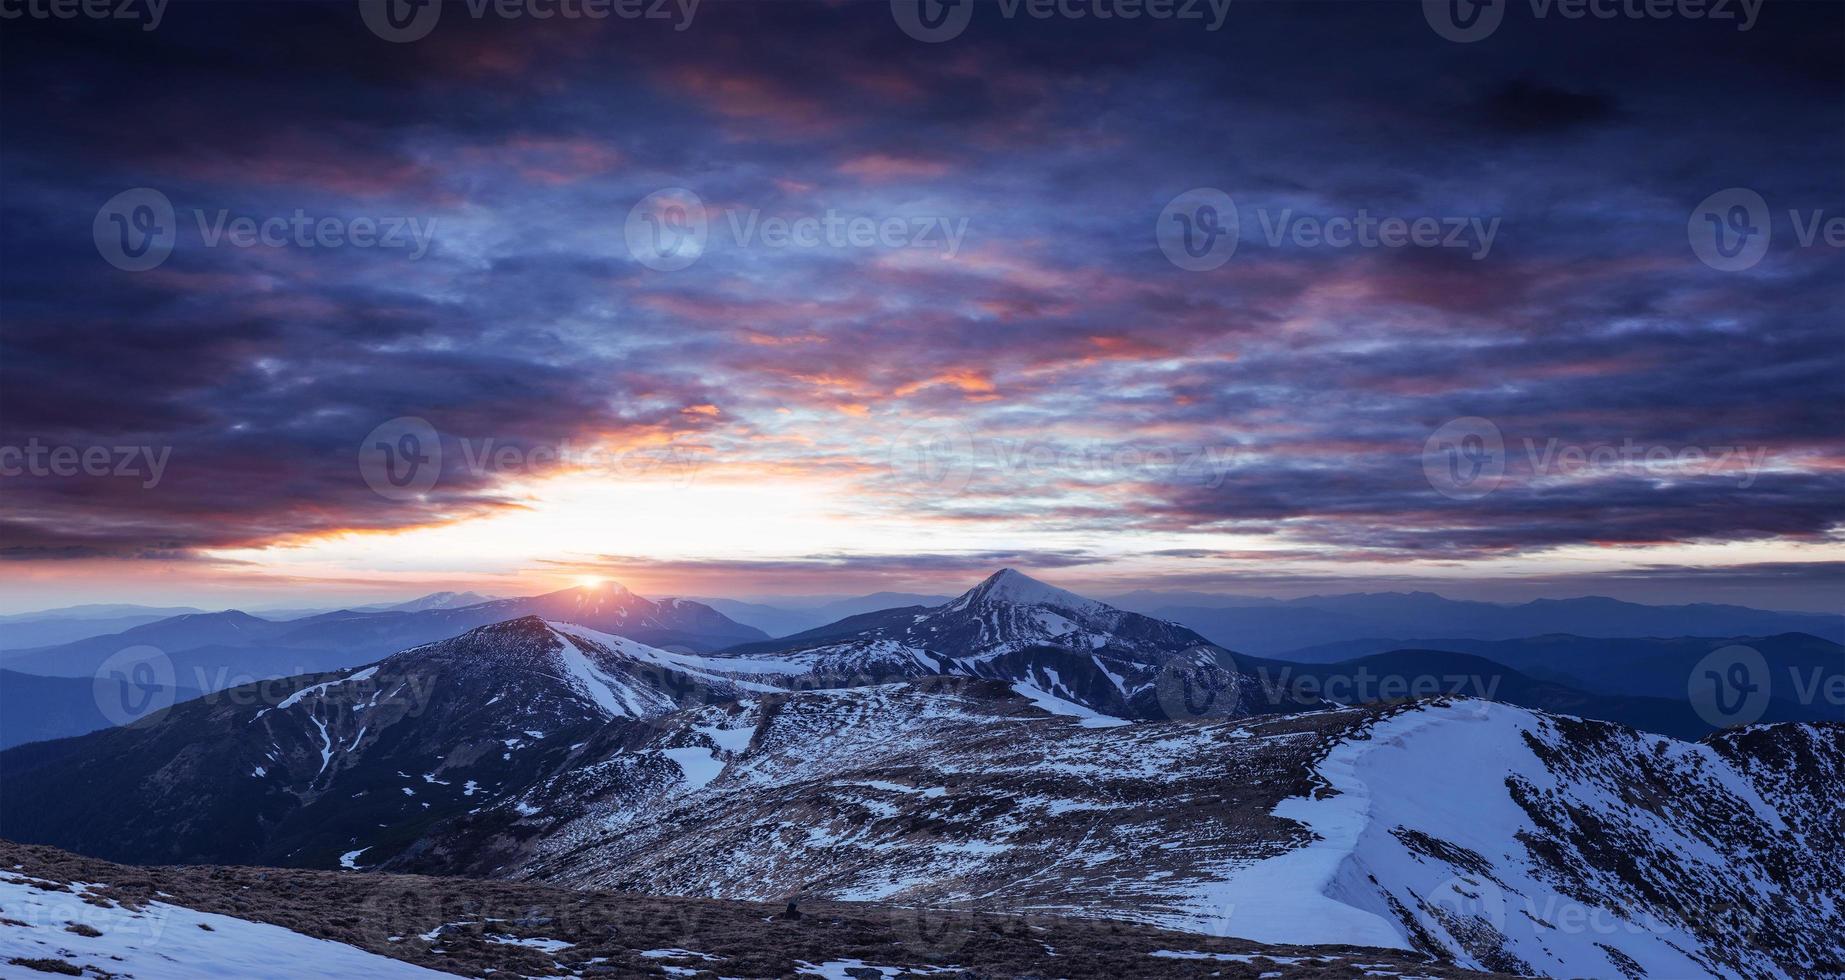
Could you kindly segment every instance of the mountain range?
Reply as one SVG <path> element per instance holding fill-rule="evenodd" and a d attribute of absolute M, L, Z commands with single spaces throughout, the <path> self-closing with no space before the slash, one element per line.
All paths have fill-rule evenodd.
<path fill-rule="evenodd" d="M 1845 644 L 1845 615 L 1767 611 L 1722 604 L 1651 606 L 1594 596 L 1566 599 L 1541 599 L 1515 605 L 1451 599 L 1425 592 L 1314 596 L 1288 600 L 1246 600 L 1242 605 L 1185 605 L 1159 601 L 1163 596 L 1141 595 L 1126 607 L 1190 627 L 1213 641 L 1257 655 L 1294 659 L 1291 650 L 1376 637 L 1449 637 L 1475 639 L 1513 639 L 1551 633 L 1610 638 L 1759 636 L 1798 632 Z"/>
<path fill-rule="evenodd" d="M 297 679 L 277 701 L 230 691 L 181 704 L 159 720 L 0 753 L 10 790 L 0 804 L 5 835 L 134 862 L 231 862 L 499 877 L 584 887 L 745 900 L 808 898 L 946 909 L 1096 916 L 1278 944 L 1341 944 L 1416 951 L 1465 968 L 1555 976 L 1827 976 L 1845 967 L 1845 865 L 1845 725 L 1762 725 L 1689 743 L 1468 698 L 1242 718 L 1102 725 L 1046 711 L 1002 681 L 936 677 L 895 684 L 791 692 L 715 670 L 717 658 L 665 655 L 529 619 L 485 628 L 345 675 Z M 733 664 L 768 678 L 762 662 Z"/>
<path fill-rule="evenodd" d="M 341 610 L 290 620 L 271 620 L 235 610 L 174 616 L 119 632 L 46 647 L 0 653 L 0 665 L 16 671 L 55 676 L 93 675 L 111 656 L 129 647 L 154 647 L 170 659 L 183 683 L 201 690 L 215 690 L 254 680 L 364 664 L 404 648 L 449 637 L 478 626 L 533 615 L 615 632 L 654 645 L 705 651 L 767 637 L 761 631 L 735 622 L 703 604 L 681 599 L 650 600 L 609 582 L 530 597 L 492 600 L 465 606 L 418 601 L 414 610 L 374 611 Z"/>
<path fill-rule="evenodd" d="M 0 617 L 0 650 L 23 649 L 69 642 L 95 636 L 118 632 L 171 617 L 202 612 L 192 607 L 151 607 L 116 604 L 80 606 Z"/>
<path fill-rule="evenodd" d="M 757 636 L 709 650 L 655 646 L 633 634 L 737 624 L 689 600 L 647 601 L 617 588 L 493 602 L 487 615 L 541 608 L 337 669 L 218 688 L 120 727 L 0 751 L 0 835 L 129 863 L 238 864 L 469 877 L 721 900 L 849 902 L 953 914 L 1068 914 L 1277 945 L 1348 945 L 1431 957 L 1443 967 L 1522 975 L 1642 978 L 1845 975 L 1845 721 L 1785 720 L 1713 732 L 1669 686 L 1609 692 L 1651 670 L 1684 672 L 1714 641 L 1623 641 L 1620 650 L 1543 636 L 1504 654 L 1526 670 L 1465 650 L 1396 648 L 1324 665 L 1252 657 L 1178 624 L 1116 608 L 1004 568 L 948 602 L 865 612 L 778 640 Z M 255 617 L 182 617 L 213 641 L 279 626 L 340 631 L 380 614 L 353 613 L 278 625 Z M 1820 666 L 1845 650 L 1816 636 L 1755 637 L 1775 666 Z"/>

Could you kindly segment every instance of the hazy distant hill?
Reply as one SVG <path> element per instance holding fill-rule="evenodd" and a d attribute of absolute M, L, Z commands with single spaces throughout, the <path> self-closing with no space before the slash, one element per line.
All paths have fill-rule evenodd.
<path fill-rule="evenodd" d="M 116 722 L 104 714 L 101 703 L 117 705 L 122 717 L 138 717 L 146 712 L 128 710 L 141 704 L 156 711 L 176 701 L 192 699 L 201 693 L 191 689 L 172 690 L 165 700 L 147 700 L 123 695 L 124 681 L 38 676 L 0 669 L 0 749 L 30 742 L 69 737 L 112 727 Z"/>
<path fill-rule="evenodd" d="M 1241 606 L 1170 605 L 1153 608 L 1148 614 L 1187 625 L 1214 642 L 1259 655 L 1278 655 L 1301 648 L 1378 637 L 1452 637 L 1495 640 L 1562 632 L 1589 637 L 1761 636 L 1799 632 L 1845 643 L 1845 616 L 1767 611 L 1729 605 L 1649 606 L 1602 597 L 1547 599 L 1512 605 L 1448 599 L 1428 592 L 1319 596 Z"/>
<path fill-rule="evenodd" d="M 678 599 L 650 600 L 611 583 L 529 597 L 497 600 L 456 608 L 439 605 L 414 611 L 335 611 L 282 622 L 234 610 L 178 616 L 71 643 L 3 653 L 0 666 L 30 673 L 73 678 L 93 674 L 115 653 L 132 646 L 152 646 L 171 658 L 181 683 L 209 691 L 254 680 L 361 665 L 400 650 L 454 636 L 476 627 L 530 615 L 575 623 L 660 646 L 706 650 L 766 638 L 763 632 L 732 620 L 704 604 Z"/>
<path fill-rule="evenodd" d="M 13 619 L 0 622 L 0 650 L 24 649 L 71 642 L 95 636 L 117 633 L 173 616 L 196 612 L 196 610 L 177 610 L 169 612 L 154 612 L 107 616 L 93 618 L 69 617 L 38 619 Z"/>
<path fill-rule="evenodd" d="M 1607 690 L 1590 682 L 1535 677 L 1483 656 L 1437 649 L 1402 648 L 1329 664 L 1264 662 L 1254 668 L 1269 687 L 1326 698 L 1340 704 L 1365 704 L 1446 693 L 1485 698 L 1551 713 L 1619 723 L 1641 730 L 1687 740 L 1701 739 L 1719 729 L 1700 717 L 1686 695 L 1683 667 L 1675 667 L 1676 689 L 1666 685 L 1647 695 Z M 1803 705 L 1786 698 L 1775 698 L 1764 712 L 1760 722 L 1845 720 L 1845 713 L 1822 705 Z"/>
<path fill-rule="evenodd" d="M 1400 649 L 1441 650 L 1473 654 L 1535 676 L 1559 680 L 1604 692 L 1642 696 L 1683 697 L 1686 670 L 1711 651 L 1730 645 L 1749 646 L 1761 652 L 1770 667 L 1831 675 L 1845 673 L 1845 645 L 1800 632 L 1767 636 L 1683 636 L 1667 638 L 1607 638 L 1562 634 L 1547 634 L 1508 640 L 1486 640 L 1460 637 L 1368 638 L 1302 648 L 1285 652 L 1276 659 L 1302 663 L 1334 663 Z"/>

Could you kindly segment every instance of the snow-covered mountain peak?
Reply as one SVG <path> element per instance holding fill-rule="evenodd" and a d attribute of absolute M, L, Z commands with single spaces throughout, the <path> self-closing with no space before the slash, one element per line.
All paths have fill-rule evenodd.
<path fill-rule="evenodd" d="M 907 607 L 853 617 L 804 636 L 791 637 L 780 650 L 764 645 L 750 648 L 765 659 L 795 665 L 835 684 L 877 683 L 929 675 L 971 676 L 1023 685 L 1049 700 L 1117 718 L 1189 719 L 1245 713 L 1259 705 L 1270 711 L 1300 710 L 1318 704 L 1270 690 L 1256 676 L 1239 674 L 1223 659 L 1230 655 L 1189 629 L 1092 600 L 1008 568 L 1000 570 L 952 601 L 933 607 Z"/>
<path fill-rule="evenodd" d="M 987 607 L 997 604 L 1044 606 L 1088 614 L 1112 609 L 1104 604 L 1049 585 L 1011 568 L 1002 568 L 947 605 L 950 610 Z"/>

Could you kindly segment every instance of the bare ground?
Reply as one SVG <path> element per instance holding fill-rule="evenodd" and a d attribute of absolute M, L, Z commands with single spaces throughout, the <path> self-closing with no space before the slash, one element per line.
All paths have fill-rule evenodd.
<path fill-rule="evenodd" d="M 272 924 L 458 975 L 741 978 L 815 977 L 821 964 L 860 961 L 864 966 L 834 966 L 846 975 L 951 978 L 1237 978 L 1484 977 L 1399 951 L 1335 947 L 1265 947 L 1242 940 L 1205 937 L 1104 920 L 905 909 L 867 903 L 803 903 L 793 919 L 782 905 L 574 890 L 482 879 L 222 866 L 133 867 L 86 858 L 49 847 L 0 841 L 0 874 L 56 889 L 72 881 L 107 883 L 96 901 L 129 910 L 157 901 Z M 45 977 L 50 964 L 0 963 L 0 977 Z M 0 908 L 0 928 L 62 928 L 7 920 Z M 1155 957 L 1157 951 L 1235 956 Z M 98 927 L 107 928 L 109 909 L 99 905 Z M 568 943 L 548 950 L 519 941 Z"/>

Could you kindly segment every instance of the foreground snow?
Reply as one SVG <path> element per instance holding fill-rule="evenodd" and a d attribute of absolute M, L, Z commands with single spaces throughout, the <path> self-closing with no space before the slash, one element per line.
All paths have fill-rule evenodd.
<path fill-rule="evenodd" d="M 0 965 L 13 960 L 52 960 L 88 969 L 91 975 L 131 975 L 138 980 L 181 980 L 264 977 L 270 980 L 440 978 L 451 976 L 344 945 L 299 934 L 280 927 L 154 902 L 136 911 L 109 903 L 107 908 L 86 903 L 83 896 L 93 887 L 78 883 L 63 891 L 36 889 L 22 876 L 0 874 Z"/>
<path fill-rule="evenodd" d="M 1313 797 L 1290 797 L 1273 812 L 1311 828 L 1314 841 L 1243 869 L 1201 894 L 1200 919 L 1178 924 L 1272 944 L 1344 944 L 1406 949 L 1438 943 L 1462 966 L 1527 974 L 1600 977 L 1694 977 L 1735 975 L 1687 924 L 1627 902 L 1615 880 L 1603 891 L 1569 887 L 1526 846 L 1552 835 L 1517 798 L 1540 799 L 1559 813 L 1599 814 L 1598 820 L 1621 821 L 1676 859 L 1675 878 L 1729 881 L 1765 898 L 1781 889 L 1733 856 L 1736 842 L 1705 834 L 1695 822 L 1671 822 L 1631 804 L 1634 782 L 1610 783 L 1581 772 L 1562 771 L 1538 752 L 1572 748 L 1543 716 L 1518 708 L 1478 700 L 1406 710 L 1333 747 L 1316 771 L 1326 786 Z M 1661 764 L 1695 775 L 1726 812 L 1758 816 L 1767 830 L 1787 830 L 1748 777 L 1710 746 L 1632 735 Z M 1763 976 L 1787 975 L 1764 959 L 1749 964 Z"/>

